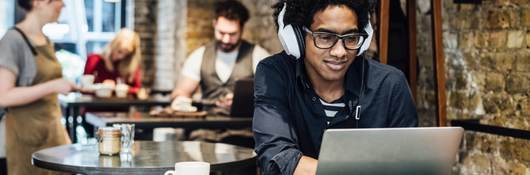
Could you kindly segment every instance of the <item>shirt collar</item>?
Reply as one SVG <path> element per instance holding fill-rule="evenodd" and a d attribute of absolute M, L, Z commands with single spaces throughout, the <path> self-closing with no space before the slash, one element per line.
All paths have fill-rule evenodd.
<path fill-rule="evenodd" d="M 368 70 L 368 66 L 366 62 L 362 57 L 357 57 L 354 61 L 350 66 L 347 71 L 346 75 L 345 80 L 346 81 L 344 85 L 347 92 L 359 96 L 361 86 L 364 86 L 364 90 L 368 88 L 366 79 Z M 304 64 L 304 58 L 300 59 L 296 60 L 296 77 L 297 81 L 301 86 L 304 90 L 308 90 L 313 89 L 307 75 Z M 364 75 L 362 72 L 362 67 L 364 63 Z M 362 76 L 364 76 L 364 82 L 361 81 Z M 360 85 L 363 84 L 365 85 Z"/>

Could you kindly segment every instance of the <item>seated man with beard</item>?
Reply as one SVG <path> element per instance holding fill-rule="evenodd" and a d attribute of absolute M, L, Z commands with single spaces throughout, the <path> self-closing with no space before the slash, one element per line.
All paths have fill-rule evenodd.
<path fill-rule="evenodd" d="M 228 115 L 231 107 L 235 82 L 241 79 L 253 79 L 257 64 L 262 59 L 270 55 L 268 52 L 261 47 L 248 42 L 242 39 L 242 35 L 244 26 L 249 17 L 249 12 L 241 3 L 235 0 L 225 0 L 216 2 L 215 7 L 215 18 L 213 22 L 215 37 L 215 41 L 207 44 L 193 51 L 184 64 L 176 87 L 172 93 L 172 97 L 178 100 L 184 97 L 190 98 L 197 88 L 200 86 L 203 100 L 215 103 L 212 108 L 205 106 L 204 109 L 213 114 L 223 114 Z"/>

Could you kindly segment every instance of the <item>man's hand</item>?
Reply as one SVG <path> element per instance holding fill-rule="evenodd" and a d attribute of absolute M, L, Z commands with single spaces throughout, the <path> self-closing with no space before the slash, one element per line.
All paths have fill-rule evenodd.
<path fill-rule="evenodd" d="M 219 99 L 215 102 L 216 106 L 227 109 L 228 110 L 230 110 L 232 104 L 233 98 L 233 93 L 229 93 Z"/>
<path fill-rule="evenodd" d="M 294 175 L 315 175 L 316 173 L 318 162 L 319 161 L 315 159 L 307 156 L 302 156 L 298 163 L 297 167 L 295 168 Z"/>

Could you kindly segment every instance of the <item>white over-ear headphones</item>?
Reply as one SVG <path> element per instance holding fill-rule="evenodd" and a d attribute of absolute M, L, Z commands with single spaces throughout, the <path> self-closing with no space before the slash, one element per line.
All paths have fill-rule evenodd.
<path fill-rule="evenodd" d="M 300 51 L 305 48 L 304 40 L 302 31 L 301 31 L 300 27 L 289 24 L 286 27 L 284 24 L 284 16 L 286 11 L 287 3 L 284 3 L 283 7 L 279 14 L 278 19 L 278 36 L 281 43 L 285 51 L 288 55 L 291 55 L 298 59 L 299 58 L 303 57 L 303 52 Z"/>
<path fill-rule="evenodd" d="M 284 25 L 284 17 L 286 12 L 287 4 L 285 2 L 278 16 L 278 36 L 281 43 L 283 47 L 285 52 L 289 55 L 293 56 L 298 59 L 304 56 L 304 51 L 305 47 L 304 36 L 300 27 L 295 25 L 287 24 L 289 25 Z M 369 48 L 372 38 L 373 34 L 373 29 L 368 19 L 368 23 L 364 29 L 368 36 L 359 50 L 357 56 L 361 55 L 365 51 Z"/>

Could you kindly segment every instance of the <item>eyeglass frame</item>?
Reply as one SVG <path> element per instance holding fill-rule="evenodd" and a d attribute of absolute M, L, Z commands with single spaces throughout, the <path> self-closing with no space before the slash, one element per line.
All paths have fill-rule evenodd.
<path fill-rule="evenodd" d="M 310 34 L 313 39 L 314 46 L 320 49 L 328 49 L 332 48 L 337 44 L 339 40 L 341 40 L 344 48 L 347 50 L 356 50 L 360 49 L 366 40 L 368 36 L 368 34 L 364 33 L 351 33 L 342 35 L 334 33 L 326 32 L 314 32 L 309 29 L 306 27 L 302 27 L 304 31 Z M 316 43 L 315 34 L 328 34 L 333 35 L 338 38 L 337 39 L 331 46 L 327 48 L 319 47 Z M 363 39 L 361 43 L 357 48 L 353 49 L 347 47 L 344 38 L 345 38 L 349 36 L 360 36 L 364 37 L 361 39 Z"/>

